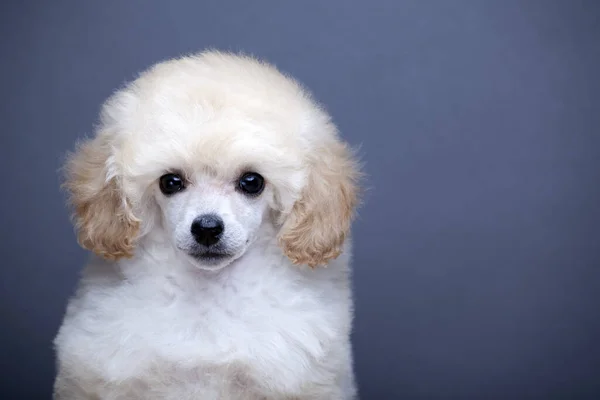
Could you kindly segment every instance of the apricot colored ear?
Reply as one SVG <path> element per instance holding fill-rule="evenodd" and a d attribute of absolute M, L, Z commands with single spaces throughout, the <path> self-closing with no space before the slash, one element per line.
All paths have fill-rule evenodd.
<path fill-rule="evenodd" d="M 120 176 L 108 176 L 108 165 L 111 154 L 111 149 L 107 139 L 101 133 L 97 138 L 84 142 L 68 160 L 65 167 L 66 179 L 64 186 L 69 192 L 69 197 L 74 213 L 74 219 L 80 245 L 84 248 L 92 251 L 102 257 L 112 260 L 132 256 L 135 244 L 135 240 L 139 230 L 140 222 L 132 213 L 130 205 L 121 188 Z"/>
<path fill-rule="evenodd" d="M 279 235 L 280 244 L 285 254 L 296 264 L 306 264 L 312 267 L 325 264 L 336 257 L 341 253 L 343 244 L 350 227 L 358 199 L 357 187 L 358 169 L 352 153 L 346 145 L 337 141 L 332 141 L 317 150 L 313 155 L 307 184 L 298 200 L 283 225 Z"/>

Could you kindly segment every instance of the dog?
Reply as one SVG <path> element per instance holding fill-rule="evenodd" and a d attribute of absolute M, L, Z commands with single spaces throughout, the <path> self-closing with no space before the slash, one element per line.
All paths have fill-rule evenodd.
<path fill-rule="evenodd" d="M 355 399 L 357 395 L 350 336 L 353 318 L 351 283 L 351 227 L 359 200 L 361 169 L 355 151 L 341 138 L 331 118 L 302 85 L 267 62 L 242 54 L 208 51 L 158 63 L 118 90 L 104 104 L 93 136 L 81 142 L 65 161 L 65 185 L 80 246 L 92 252 L 54 342 L 58 366 L 53 395 L 56 400 L 82 400 L 165 399 L 169 400 L 256 399 Z"/>

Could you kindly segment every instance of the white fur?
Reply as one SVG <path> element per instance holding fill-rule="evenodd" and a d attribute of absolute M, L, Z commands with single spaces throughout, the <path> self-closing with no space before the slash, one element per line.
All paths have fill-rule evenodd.
<path fill-rule="evenodd" d="M 309 161 L 317 147 L 338 140 L 335 128 L 299 85 L 270 66 L 245 57 L 211 52 L 158 64 L 107 101 L 95 138 L 109 151 L 98 186 L 117 178 L 129 206 L 141 225 L 133 257 L 110 261 L 94 256 L 85 269 L 55 341 L 58 363 L 55 400 L 188 399 L 354 399 L 355 394 L 350 337 L 353 304 L 350 288 L 350 243 L 347 239 L 342 254 L 324 268 L 293 265 L 279 245 L 276 234 L 308 182 Z M 188 230 L 192 220 L 205 212 L 222 216 L 226 226 L 223 241 L 235 255 L 217 265 L 206 265 L 187 254 L 194 241 Z M 235 190 L 235 181 L 242 171 L 256 170 L 268 180 L 264 193 L 251 199 Z M 166 198 L 158 188 L 157 179 L 167 171 L 180 170 L 190 182 L 184 191 Z"/>

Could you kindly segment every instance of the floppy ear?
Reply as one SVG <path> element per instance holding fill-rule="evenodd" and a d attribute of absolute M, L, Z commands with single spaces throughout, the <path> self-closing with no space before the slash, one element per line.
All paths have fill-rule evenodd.
<path fill-rule="evenodd" d="M 296 201 L 290 214 L 284 222 L 279 235 L 279 240 L 285 254 L 296 264 L 306 264 L 312 267 L 325 264 L 336 257 L 341 253 L 343 244 L 350 227 L 357 202 L 358 195 L 357 191 L 358 167 L 349 148 L 344 144 L 334 140 L 318 149 L 311 155 L 310 168 L 307 183 L 301 194 L 300 199 Z"/>
<path fill-rule="evenodd" d="M 133 214 L 129 203 L 122 190 L 120 177 L 110 172 L 110 161 L 112 157 L 112 150 L 108 139 L 101 135 L 80 145 L 76 152 L 70 156 L 65 167 L 66 179 L 64 186 L 69 192 L 69 197 L 74 213 L 74 219 L 80 245 L 102 257 L 111 260 L 132 256 L 136 237 L 139 230 L 140 222 Z"/>

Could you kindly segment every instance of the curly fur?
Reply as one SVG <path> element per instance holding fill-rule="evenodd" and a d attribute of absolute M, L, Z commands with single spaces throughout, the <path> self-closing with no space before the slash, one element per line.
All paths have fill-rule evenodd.
<path fill-rule="evenodd" d="M 78 152 L 71 156 L 65 168 L 67 177 L 64 187 L 70 192 L 70 201 L 74 209 L 74 219 L 78 232 L 78 240 L 81 246 L 107 259 L 114 260 L 124 257 L 132 257 L 136 238 L 139 231 L 139 221 L 132 213 L 130 204 L 121 191 L 119 177 L 108 177 L 105 168 L 105 164 L 109 157 L 108 143 L 99 146 L 97 142 L 87 142 L 81 146 Z"/>
<path fill-rule="evenodd" d="M 268 64 L 246 56 L 209 52 L 159 63 L 106 100 L 97 131 L 71 154 L 65 166 L 67 189 L 80 245 L 94 253 L 84 272 L 55 341 L 58 366 L 54 397 L 58 400 L 116 399 L 250 399 L 354 399 L 356 395 L 350 341 L 352 310 L 349 233 L 358 198 L 359 167 L 352 151 L 339 137 L 336 127 L 301 85 Z M 210 212 L 223 218 L 225 230 L 220 241 L 228 257 L 212 264 L 199 257 L 190 228 L 193 219 Z M 265 190 L 257 197 L 248 197 L 236 190 L 235 180 L 248 169 L 265 176 Z M 177 170 L 186 181 L 186 189 L 169 197 L 161 193 L 158 183 L 160 176 Z"/>
<path fill-rule="evenodd" d="M 312 156 L 310 171 L 307 184 L 303 191 L 299 200 L 295 203 L 291 213 L 278 237 L 285 253 L 295 264 L 306 264 L 312 267 L 322 265 L 335 258 L 341 253 L 343 244 L 350 227 L 354 209 L 357 203 L 357 193 L 356 182 L 358 178 L 352 154 L 344 144 L 333 142 L 327 146 L 319 147 Z"/>

